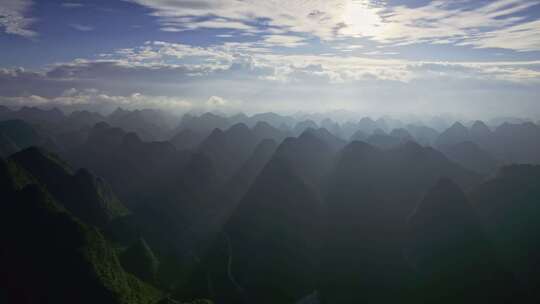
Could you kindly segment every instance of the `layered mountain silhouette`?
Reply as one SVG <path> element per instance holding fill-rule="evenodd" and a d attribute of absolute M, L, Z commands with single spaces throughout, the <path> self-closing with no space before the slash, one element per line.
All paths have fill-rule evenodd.
<path fill-rule="evenodd" d="M 341 112 L 282 115 L 274 113 L 225 115 L 212 113 L 188 114 L 180 117 L 154 110 L 118 109 L 109 114 L 80 111 L 66 113 L 53 109 L 0 107 L 0 242 L 0 302 L 15 303 L 327 303 L 537 303 L 540 297 L 537 287 L 540 281 L 539 202 L 540 194 L 540 127 L 533 123 L 509 118 L 499 121 L 453 121 L 444 116 L 432 118 L 360 117 Z"/>
<path fill-rule="evenodd" d="M 0 162 L 1 178 L 1 194 L 3 198 L 1 221 L 2 228 L 1 239 L 3 246 L 1 253 L 3 273 L 1 277 L 2 297 L 11 303 L 68 303 L 72 302 L 85 303 L 152 303 L 160 298 L 160 293 L 124 271 L 119 262 L 114 250 L 97 229 L 81 221 L 62 206 L 40 185 L 37 178 L 28 173 L 13 160 Z"/>
<path fill-rule="evenodd" d="M 516 275 L 518 279 L 529 287 L 532 292 L 531 297 L 537 300 L 540 296 L 535 287 L 540 279 L 540 273 L 537 267 L 540 256 L 540 245 L 538 241 L 539 221 L 539 211 L 538 200 L 540 196 L 540 167 L 531 165 L 513 165 L 502 168 L 496 176 L 486 181 L 473 190 L 472 198 L 490 236 L 493 240 L 505 263 Z"/>
<path fill-rule="evenodd" d="M 412 215 L 409 221 L 409 247 L 408 256 L 420 278 L 423 291 L 422 296 L 426 302 L 449 303 L 507 303 L 522 300 L 517 284 L 512 274 L 503 268 L 498 259 L 494 248 L 485 234 L 480 220 L 473 207 L 459 187 L 448 179 L 441 179 L 427 193 Z"/>

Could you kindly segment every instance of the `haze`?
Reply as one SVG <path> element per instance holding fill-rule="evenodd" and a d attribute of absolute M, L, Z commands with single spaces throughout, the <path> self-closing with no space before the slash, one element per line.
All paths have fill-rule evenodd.
<path fill-rule="evenodd" d="M 539 119 L 540 105 L 537 99 L 540 89 L 540 4 L 533 0 L 459 1 L 398 0 L 382 1 L 311 0 L 307 1 L 239 1 L 235 0 L 167 1 L 163 0 L 93 1 L 63 1 L 3 0 L 0 8 L 0 103 L 13 107 L 28 105 L 109 112 L 119 106 L 126 108 L 162 108 L 180 113 L 195 111 L 241 112 L 252 113 L 271 111 L 288 114 L 300 111 L 322 112 L 344 110 L 367 114 L 449 114 L 466 116 L 471 119 L 510 116 Z"/>

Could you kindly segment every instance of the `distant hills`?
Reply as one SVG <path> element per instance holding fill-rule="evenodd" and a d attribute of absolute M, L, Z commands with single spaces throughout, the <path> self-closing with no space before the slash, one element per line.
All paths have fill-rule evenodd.
<path fill-rule="evenodd" d="M 403 122 L 391 117 L 378 118 L 360 117 L 356 121 L 338 122 L 319 115 L 284 116 L 273 113 L 225 116 L 208 113 L 177 118 L 155 110 L 117 110 L 109 115 L 81 111 L 65 114 L 60 111 L 25 108 L 13 110 L 0 106 L 0 226 L 0 270 L 0 302 L 15 303 L 343 303 L 535 303 L 539 302 L 540 224 L 540 126 L 531 122 L 509 121 L 496 125 L 480 121 L 450 123 L 442 120 Z"/>

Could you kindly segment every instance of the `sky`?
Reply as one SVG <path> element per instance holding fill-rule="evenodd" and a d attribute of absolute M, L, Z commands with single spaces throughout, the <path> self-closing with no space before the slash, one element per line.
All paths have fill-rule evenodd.
<path fill-rule="evenodd" d="M 271 111 L 280 113 L 337 111 L 343 110 L 373 114 L 456 114 L 474 118 L 512 116 L 540 119 L 540 0 L 264 0 L 105 0 L 85 1 L 29 0 L 0 0 L 0 104 L 13 107 L 34 106 L 110 111 L 115 108 L 159 108 L 174 112 L 207 111 L 253 113 Z"/>

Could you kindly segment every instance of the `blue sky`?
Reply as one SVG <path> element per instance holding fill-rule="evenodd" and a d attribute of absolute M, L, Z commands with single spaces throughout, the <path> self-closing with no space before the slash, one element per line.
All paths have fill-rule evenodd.
<path fill-rule="evenodd" d="M 420 114 L 451 113 L 474 117 L 488 117 L 514 115 L 540 119 L 540 1 L 536 0 L 441 0 L 389 1 L 367 0 L 108 0 L 87 1 L 3 0 L 0 5 L 0 103 L 12 106 L 34 105 L 107 110 L 120 106 L 127 108 L 156 107 L 181 112 L 200 110 L 259 112 L 331 111 L 339 109 L 378 114 L 409 113 Z"/>

